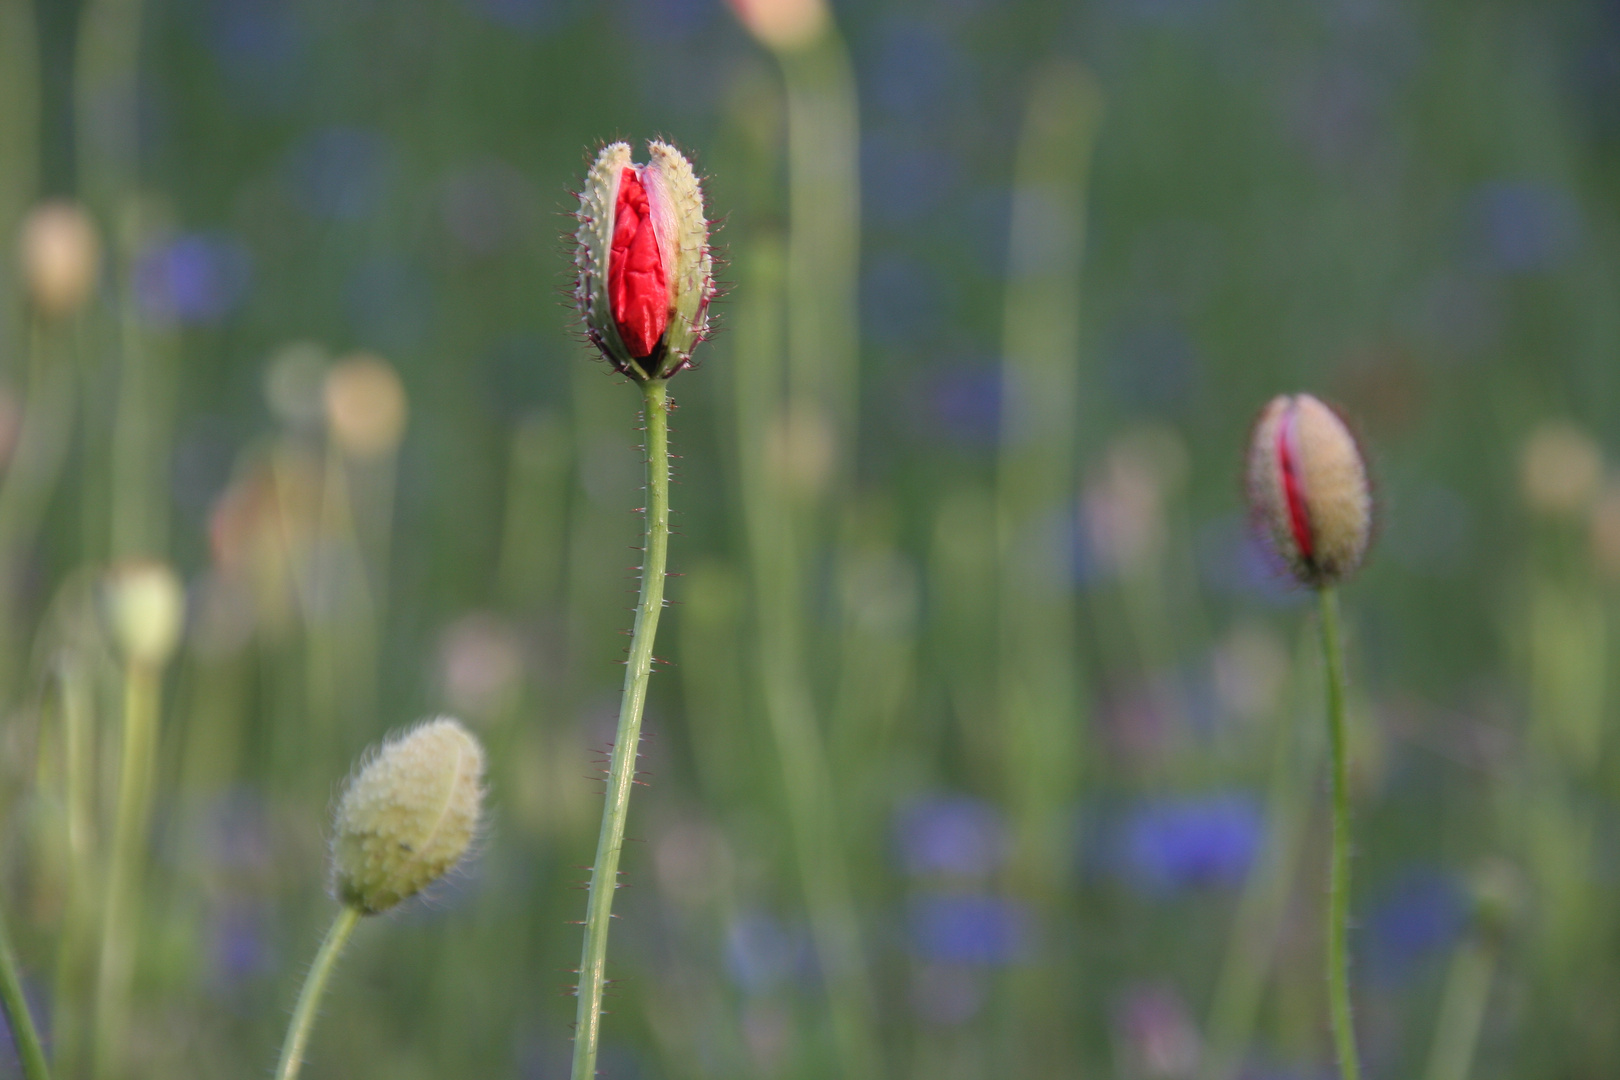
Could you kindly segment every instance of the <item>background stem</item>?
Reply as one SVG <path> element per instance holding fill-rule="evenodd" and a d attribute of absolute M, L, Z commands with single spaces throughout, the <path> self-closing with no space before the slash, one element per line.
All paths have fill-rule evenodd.
<path fill-rule="evenodd" d="M 643 713 L 653 658 L 652 649 L 663 602 L 669 523 L 669 493 L 666 388 L 662 379 L 643 382 L 647 464 L 645 554 L 616 736 L 612 752 L 602 824 L 589 887 L 584 942 L 579 970 L 578 1003 L 571 1080 L 593 1080 L 598 1049 L 608 935 L 631 790 L 635 775 Z"/>
<path fill-rule="evenodd" d="M 8 928 L 4 920 L 0 918 L 0 1000 L 25 1077 L 29 1080 L 49 1080 L 49 1072 L 42 1046 L 30 1012 L 20 979 L 17 963 Z"/>
<path fill-rule="evenodd" d="M 96 996 L 96 1034 L 92 1074 L 100 1079 L 118 1073 L 113 1061 L 124 1040 L 136 948 L 142 863 L 150 818 L 159 703 L 160 671 L 152 666 L 131 661 L 125 673 L 125 699 L 120 774 L 107 887 Z"/>
<path fill-rule="evenodd" d="M 1319 590 L 1322 643 L 1326 665 L 1327 701 L 1332 777 L 1332 830 L 1327 955 L 1331 1021 L 1342 1080 L 1358 1080 L 1360 1069 L 1353 1027 L 1348 971 L 1348 909 L 1350 885 L 1350 859 L 1348 772 L 1345 724 L 1345 677 L 1336 592 L 1329 586 Z"/>
<path fill-rule="evenodd" d="M 1254 1033 L 1266 983 L 1276 962 L 1302 856 L 1306 849 L 1314 789 L 1308 777 L 1315 777 L 1323 747 L 1316 729 L 1302 730 L 1292 722 L 1304 689 L 1289 688 L 1272 720 L 1276 728 L 1266 819 L 1269 824 L 1264 855 L 1247 878 L 1236 911 L 1210 1009 L 1207 1049 L 1201 1074 L 1203 1080 L 1233 1080 L 1241 1070 L 1243 1056 Z M 1301 671 L 1309 664 L 1312 643 L 1302 635 L 1298 650 Z"/>
<path fill-rule="evenodd" d="M 1054 525 L 1053 508 L 1074 497 L 1081 437 L 1082 386 L 1087 383 L 1080 310 L 1090 157 L 1101 119 L 1101 94 L 1088 72 L 1068 60 L 1045 63 L 1035 71 L 1015 163 L 1002 334 L 1002 397 L 994 511 L 997 606 L 995 629 L 995 718 L 1012 837 L 1002 886 L 1028 908 L 1033 923 L 1058 955 L 1072 947 L 1072 912 L 1063 912 L 1074 851 L 1073 812 L 1088 754 L 1074 594 L 1053 584 L 1069 578 L 1073 555 Z M 1016 964 L 1009 972 L 998 1037 L 1006 1071 L 1024 1075 L 1049 1073 L 1075 1058 L 1084 989 L 1076 978 L 1055 979 L 1059 964 Z"/>
<path fill-rule="evenodd" d="M 1434 1042 L 1425 1075 L 1427 1080 L 1468 1080 L 1492 985 L 1496 960 L 1495 951 L 1490 943 L 1477 940 L 1465 940 L 1458 948 L 1450 964 L 1441 1000 Z"/>
<path fill-rule="evenodd" d="M 359 908 L 345 904 L 334 920 L 306 977 L 293 1013 L 275 1075 L 276 1080 L 293 1080 L 298 1075 L 321 996 L 338 957 L 361 916 Z"/>

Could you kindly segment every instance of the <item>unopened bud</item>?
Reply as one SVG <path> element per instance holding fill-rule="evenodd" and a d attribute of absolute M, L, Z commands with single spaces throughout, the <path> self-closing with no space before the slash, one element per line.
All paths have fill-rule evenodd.
<path fill-rule="evenodd" d="M 1352 574 L 1361 564 L 1370 541 L 1372 502 L 1364 460 L 1354 436 L 1336 412 L 1308 393 L 1275 397 L 1262 412 L 1254 428 L 1248 457 L 1247 478 L 1250 506 L 1259 529 L 1299 583 L 1312 587 L 1327 586 Z"/>
<path fill-rule="evenodd" d="M 649 164 L 633 164 L 629 145 L 621 142 L 604 147 L 585 180 L 578 217 L 575 300 L 585 324 L 587 337 L 618 371 L 638 380 L 666 379 L 689 365 L 692 350 L 707 334 L 707 307 L 714 293 L 713 269 L 701 188 L 688 160 L 673 147 L 661 142 L 649 143 Z"/>
<path fill-rule="evenodd" d="M 1620 581 L 1620 484 L 1610 483 L 1593 504 L 1589 526 L 1590 541 L 1593 560 L 1597 568 L 1605 578 L 1611 581 Z"/>
<path fill-rule="evenodd" d="M 1510 933 L 1522 920 L 1528 904 L 1527 885 L 1521 872 L 1511 863 L 1499 857 L 1494 857 L 1487 860 L 1477 868 L 1471 882 L 1474 916 L 1480 932 L 1493 941 L 1498 941 Z"/>
<path fill-rule="evenodd" d="M 320 344 L 309 341 L 294 341 L 280 347 L 269 357 L 264 374 L 264 389 L 266 401 L 272 414 L 281 422 L 298 431 L 318 430 L 323 420 L 325 409 L 324 398 L 329 356 Z"/>
<path fill-rule="evenodd" d="M 1601 451 L 1591 437 L 1579 428 L 1569 422 L 1548 422 L 1535 429 L 1524 443 L 1521 461 L 1521 485 L 1524 498 L 1533 510 L 1552 515 L 1575 515 L 1587 508 L 1596 496 L 1602 481 L 1603 464 Z"/>
<path fill-rule="evenodd" d="M 162 667 L 172 657 L 180 639 L 185 614 L 185 592 L 180 580 L 167 564 L 151 560 L 134 560 L 112 567 L 102 583 L 102 606 L 113 641 L 121 655 L 129 662 L 153 668 Z"/>
<path fill-rule="evenodd" d="M 740 22 L 763 44 L 774 50 L 791 51 L 805 47 L 820 37 L 829 22 L 825 0 L 727 0 Z"/>
<path fill-rule="evenodd" d="M 441 716 L 390 739 L 368 757 L 343 792 L 337 808 L 332 849 L 333 885 L 339 899 L 370 915 L 388 910 L 448 873 L 463 858 L 477 833 L 483 793 L 484 751 L 476 738 L 454 719 Z"/>
<path fill-rule="evenodd" d="M 327 374 L 324 385 L 324 404 L 330 434 L 339 447 L 358 458 L 376 458 L 394 452 L 402 439 L 407 420 L 408 406 L 404 387 L 394 369 L 381 358 L 368 354 L 357 354 L 334 365 Z"/>
<path fill-rule="evenodd" d="M 79 204 L 65 200 L 52 200 L 35 207 L 23 222 L 20 239 L 20 254 L 24 278 L 35 306 L 47 318 L 57 318 L 70 314 L 81 306 L 94 288 L 101 258 L 99 234 L 93 221 Z"/>

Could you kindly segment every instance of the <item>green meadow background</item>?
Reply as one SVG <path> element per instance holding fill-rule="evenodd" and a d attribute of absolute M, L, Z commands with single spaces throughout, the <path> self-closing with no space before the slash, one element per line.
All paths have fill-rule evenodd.
<path fill-rule="evenodd" d="M 119 741 L 120 677 L 99 613 L 107 568 L 138 556 L 169 561 L 187 586 L 188 633 L 163 682 L 157 783 L 127 1037 L 110 1078 L 268 1076 L 299 983 L 335 905 L 324 888 L 331 797 L 363 748 L 424 715 L 459 715 L 490 748 L 488 821 L 473 861 L 428 897 L 361 926 L 326 998 L 306 1077 L 565 1077 L 583 908 L 642 529 L 637 394 L 583 344 L 569 300 L 573 191 L 604 140 L 672 139 L 703 174 L 725 290 L 697 370 L 675 377 L 673 572 L 617 910 L 601 1073 L 606 1079 L 1075 1077 L 1315 1080 L 1332 1075 L 1322 966 L 1326 860 L 1322 694 L 1313 609 L 1251 541 L 1240 480 L 1248 423 L 1270 395 L 1306 389 L 1338 404 L 1361 433 L 1378 487 L 1377 541 L 1365 571 L 1342 591 L 1349 630 L 1355 823 L 1353 980 L 1368 1077 L 1606 1079 L 1620 1070 L 1620 690 L 1614 677 L 1620 573 L 1620 7 L 1513 0 L 849 0 L 805 48 L 771 52 L 714 0 L 0 0 L 0 901 L 60 1075 L 88 1075 L 77 949 L 101 898 Z M 95 291 L 71 317 L 48 320 L 28 304 L 15 242 L 25 214 L 46 197 L 81 201 L 102 235 Z M 344 433 L 329 402 L 388 408 L 389 378 L 342 382 L 359 353 L 385 361 L 409 403 L 402 436 Z"/>

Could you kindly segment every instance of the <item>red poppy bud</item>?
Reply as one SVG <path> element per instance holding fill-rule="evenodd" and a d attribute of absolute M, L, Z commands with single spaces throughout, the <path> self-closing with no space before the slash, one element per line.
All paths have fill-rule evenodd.
<path fill-rule="evenodd" d="M 579 213 L 576 298 L 589 339 L 618 370 L 640 380 L 669 377 L 690 364 L 691 350 L 707 333 L 707 307 L 715 288 L 700 186 L 686 158 L 665 143 L 650 143 L 648 165 L 633 164 L 628 144 L 616 143 L 604 148 L 587 176 Z"/>
<path fill-rule="evenodd" d="M 1372 503 L 1364 460 L 1355 438 L 1339 415 L 1312 395 L 1281 395 L 1268 403 L 1255 425 L 1248 457 L 1247 479 L 1251 509 L 1262 534 L 1299 583 L 1320 588 L 1349 576 L 1361 565 L 1370 539 Z"/>

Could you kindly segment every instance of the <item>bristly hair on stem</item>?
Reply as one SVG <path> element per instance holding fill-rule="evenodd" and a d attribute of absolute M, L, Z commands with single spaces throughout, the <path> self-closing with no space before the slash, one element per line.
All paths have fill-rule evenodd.
<path fill-rule="evenodd" d="M 578 999 L 571 1080 L 593 1080 L 600 1041 L 602 1005 L 609 984 L 605 968 L 614 893 L 624 887 L 618 863 L 624 846 L 630 794 L 635 785 L 644 784 L 636 767 L 642 736 L 641 727 L 654 660 L 652 649 L 664 604 L 669 528 L 668 409 L 665 378 L 650 378 L 641 382 L 645 406 L 647 491 L 643 560 L 617 730 L 611 743 L 602 824 L 587 888 L 587 911 L 576 995 Z"/>
<path fill-rule="evenodd" d="M 636 767 L 648 685 L 657 660 L 652 651 L 664 600 L 670 523 L 669 492 L 673 472 L 668 448 L 670 412 L 675 408 L 665 392 L 668 379 L 693 365 L 692 350 L 710 335 L 709 307 L 715 296 L 714 260 L 701 183 L 687 158 L 666 141 L 649 142 L 647 164 L 635 164 L 626 141 L 601 146 L 579 192 L 573 297 L 586 338 L 617 371 L 640 385 L 643 395 L 642 442 L 646 471 L 643 554 L 629 644 L 618 725 L 607 763 L 602 824 L 590 875 L 577 996 L 572 1080 L 594 1080 L 607 979 L 604 971 L 614 892 L 625 886 L 619 872 L 631 789 L 646 782 Z"/>
<path fill-rule="evenodd" d="M 1331 586 L 1319 589 L 1321 635 L 1325 666 L 1331 771 L 1331 846 L 1326 961 L 1332 1031 L 1342 1080 L 1360 1080 L 1359 1056 L 1354 1031 L 1349 975 L 1350 815 L 1348 757 L 1345 708 L 1345 671 L 1336 592 Z"/>

